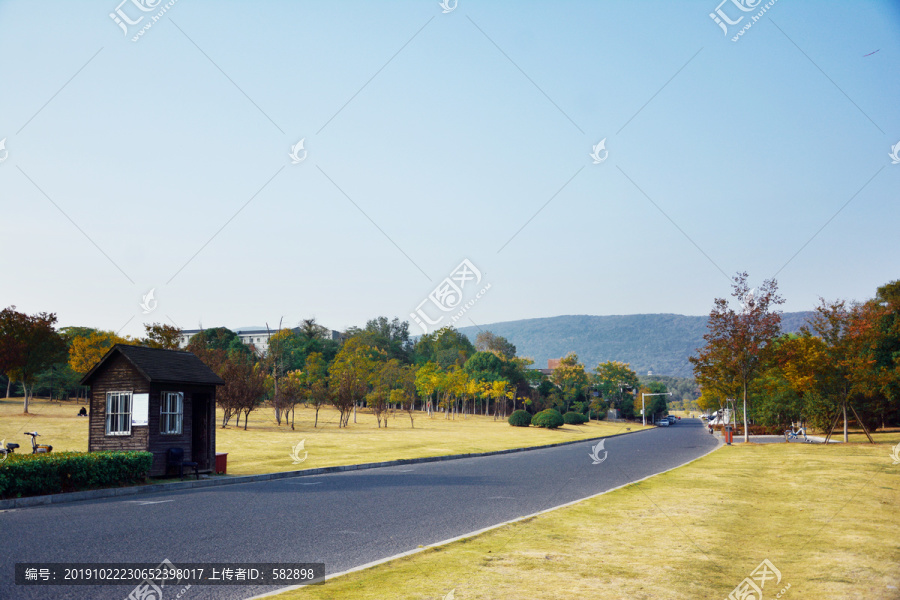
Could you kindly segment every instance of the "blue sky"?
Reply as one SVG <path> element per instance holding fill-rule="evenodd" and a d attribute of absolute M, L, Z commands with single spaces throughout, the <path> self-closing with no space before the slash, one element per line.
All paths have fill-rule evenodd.
<path fill-rule="evenodd" d="M 710 17 L 718 2 L 460 2 L 446 14 L 437 2 L 176 2 L 134 43 L 130 38 L 166 4 L 144 13 L 131 0 L 117 7 L 133 21 L 145 17 L 126 34 L 110 18 L 118 3 L 112 2 L 0 2 L 0 136 L 8 153 L 0 166 L 0 207 L 4 225 L 0 304 L 28 312 L 56 311 L 61 325 L 89 325 L 138 335 L 142 322 L 170 321 L 181 327 L 294 323 L 310 316 L 337 330 L 379 315 L 406 318 L 464 258 L 477 267 L 489 288 L 466 313 L 463 325 L 567 314 L 704 313 L 730 289 L 726 276 L 746 269 L 755 283 L 776 274 L 789 311 L 812 309 L 819 297 L 865 299 L 880 285 L 897 278 L 900 167 L 888 155 L 900 139 L 900 8 L 896 2 L 776 2 L 734 43 L 730 37 L 766 4 L 752 0 L 718 5 L 730 19 L 745 18 L 725 35 Z M 588 154 L 604 138 L 608 156 L 597 165 Z M 294 165 L 288 153 L 303 138 L 305 160 Z M 145 315 L 139 303 L 152 288 L 155 302 Z"/>

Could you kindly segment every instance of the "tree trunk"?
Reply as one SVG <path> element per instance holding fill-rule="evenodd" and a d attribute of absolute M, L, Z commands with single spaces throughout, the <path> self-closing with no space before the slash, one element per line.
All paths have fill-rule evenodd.
<path fill-rule="evenodd" d="M 843 405 L 843 433 L 844 443 L 848 443 L 848 431 L 847 408 L 847 404 L 846 399 Z"/>
<path fill-rule="evenodd" d="M 744 442 L 749 444 L 749 433 L 747 411 L 747 381 L 745 380 L 743 384 L 743 406 L 744 438 Z"/>
<path fill-rule="evenodd" d="M 24 409 L 23 413 L 28 415 L 29 411 L 28 409 L 29 407 L 29 394 L 28 385 L 25 383 L 23 383 L 24 397 Z M 33 385 L 32 388 L 33 391 Z"/>
<path fill-rule="evenodd" d="M 248 419 L 249 413 L 251 410 L 252 409 L 247 409 L 245 412 L 244 419 L 245 423 L 244 428 L 245 432 L 247 429 Z"/>
<path fill-rule="evenodd" d="M 8 381 L 6 393 L 6 398 L 8 398 L 10 397 L 11 385 L 12 379 L 10 378 L 9 377 Z"/>
<path fill-rule="evenodd" d="M 315 413 L 314 428 L 317 427 L 317 423 L 319 408 L 318 404 L 315 409 Z"/>

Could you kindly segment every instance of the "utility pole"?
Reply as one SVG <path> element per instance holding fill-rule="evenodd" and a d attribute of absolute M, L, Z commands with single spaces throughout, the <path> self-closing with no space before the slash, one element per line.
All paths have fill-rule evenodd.
<path fill-rule="evenodd" d="M 641 393 L 642 405 L 642 413 L 643 425 L 646 426 L 646 419 L 645 408 L 644 397 L 647 396 L 670 395 L 672 395 L 672 392 L 668 392 L 664 393 L 651 393 L 649 394 L 645 393 Z"/>

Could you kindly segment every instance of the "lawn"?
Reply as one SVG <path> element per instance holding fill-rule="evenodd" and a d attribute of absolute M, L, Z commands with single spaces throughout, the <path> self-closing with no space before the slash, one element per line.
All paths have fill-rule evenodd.
<path fill-rule="evenodd" d="M 278 600 L 336 599 L 500 599 L 569 600 L 573 598 L 685 599 L 726 597 L 767 558 L 781 573 L 781 582 L 771 581 L 762 589 L 767 600 L 787 588 L 781 598 L 838 598 L 883 599 L 900 597 L 900 511 L 900 465 L 892 465 L 891 446 L 900 442 L 900 430 L 876 434 L 877 445 L 742 444 L 721 449 L 688 465 L 574 505 L 500 527 L 492 531 L 310 586 L 278 595 Z"/>
<path fill-rule="evenodd" d="M 318 427 L 313 428 L 314 410 L 298 407 L 295 420 L 295 430 L 284 424 L 277 426 L 271 408 L 261 408 L 251 413 L 247 431 L 234 426 L 234 420 L 226 429 L 216 426 L 216 451 L 228 453 L 228 474 L 233 475 L 253 474 L 411 458 L 482 452 L 557 443 L 619 434 L 642 429 L 641 424 L 597 422 L 581 425 L 567 425 L 556 430 L 510 427 L 505 420 L 481 416 L 472 416 L 449 419 L 437 414 L 432 418 L 421 412 L 414 413 L 414 428 L 406 412 L 396 413 L 388 422 L 388 427 L 379 428 L 373 414 L 359 410 L 355 424 L 352 417 L 348 429 L 337 428 L 338 412 L 331 408 L 323 408 L 319 414 Z M 0 399 L 0 438 L 19 443 L 26 452 L 29 440 L 22 432 L 37 430 L 41 435 L 39 442 L 52 444 L 55 450 L 87 451 L 88 419 L 75 416 L 82 404 L 38 400 L 31 403 L 29 415 L 22 415 L 22 403 L 20 399 Z M 305 446 L 299 457 L 307 456 L 303 462 L 295 464 L 290 455 L 293 448 L 302 440 Z M 218 411 L 218 426 L 223 414 Z"/>

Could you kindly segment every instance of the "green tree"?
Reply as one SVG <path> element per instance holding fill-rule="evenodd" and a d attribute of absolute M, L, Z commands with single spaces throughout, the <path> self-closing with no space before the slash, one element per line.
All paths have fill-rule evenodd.
<path fill-rule="evenodd" d="M 447 368 L 454 364 L 462 367 L 475 352 L 475 348 L 467 337 L 451 326 L 447 326 L 434 332 L 422 335 L 416 343 L 413 349 L 414 363 L 421 365 L 432 361 L 442 368 Z"/>
<path fill-rule="evenodd" d="M 589 379 L 583 365 L 578 362 L 577 354 L 571 352 L 561 359 L 559 365 L 553 372 L 551 378 L 554 384 L 559 387 L 559 392 L 564 408 L 563 413 L 568 412 L 572 402 L 585 395 L 589 385 Z"/>
<path fill-rule="evenodd" d="M 480 331 L 476 337 L 475 348 L 480 352 L 493 352 L 507 360 L 513 359 L 516 355 L 516 346 L 502 336 L 496 335 L 489 331 Z"/>
<path fill-rule="evenodd" d="M 634 413 L 634 406 L 633 397 L 629 390 L 637 388 L 639 383 L 636 373 L 630 369 L 629 364 L 617 361 L 608 361 L 600 364 L 594 369 L 594 382 L 605 401 L 621 411 L 624 418 L 631 418 Z"/>

